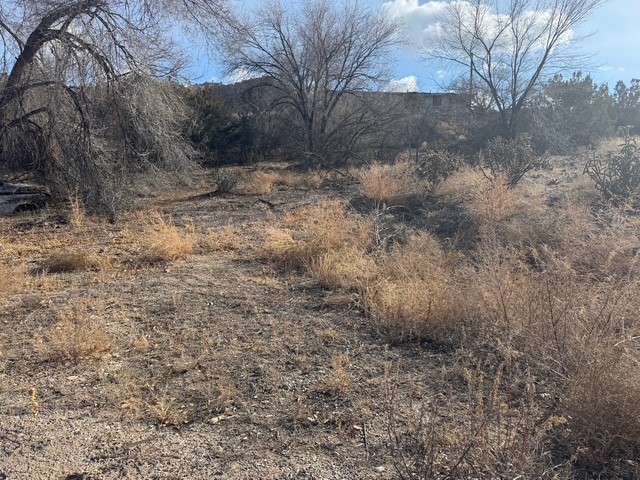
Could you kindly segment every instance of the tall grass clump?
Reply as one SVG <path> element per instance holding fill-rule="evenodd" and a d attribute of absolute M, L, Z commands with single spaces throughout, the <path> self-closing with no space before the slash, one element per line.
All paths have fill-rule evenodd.
<path fill-rule="evenodd" d="M 413 234 L 404 244 L 396 244 L 390 252 L 379 255 L 377 259 L 378 270 L 376 276 L 369 281 L 363 291 L 363 306 L 368 317 L 394 340 L 401 341 L 429 338 L 434 339 L 441 339 L 454 333 L 458 323 L 464 321 L 465 309 L 464 302 L 466 291 L 460 279 L 464 268 L 457 264 L 457 260 L 446 253 L 435 239 L 426 233 Z"/>
<path fill-rule="evenodd" d="M 364 196 L 370 199 L 379 201 L 392 199 L 400 196 L 423 193 L 425 188 L 419 177 L 418 169 L 415 163 L 410 159 L 405 158 L 397 160 L 394 164 L 388 164 L 374 163 L 371 167 L 359 171 L 358 176 L 362 192 Z"/>
<path fill-rule="evenodd" d="M 285 215 L 279 227 L 271 227 L 266 232 L 263 248 L 263 256 L 282 263 L 291 268 L 310 267 L 318 262 L 320 258 L 331 252 L 347 251 L 364 253 L 371 246 L 373 238 L 373 224 L 369 219 L 349 211 L 344 203 L 339 201 L 325 201 L 316 205 L 303 207 Z"/>
<path fill-rule="evenodd" d="M 191 255 L 196 244 L 196 236 L 192 226 L 181 229 L 169 222 L 165 221 L 163 217 L 159 214 L 153 214 L 143 233 L 144 236 L 142 244 L 144 250 L 142 254 L 142 261 L 149 263 L 168 262 L 183 259 Z"/>

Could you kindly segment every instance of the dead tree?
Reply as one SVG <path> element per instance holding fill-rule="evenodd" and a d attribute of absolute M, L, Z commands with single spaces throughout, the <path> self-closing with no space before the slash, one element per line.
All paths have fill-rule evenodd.
<path fill-rule="evenodd" d="M 389 62 L 390 48 L 397 43 L 397 24 L 392 20 L 357 3 L 346 2 L 338 3 L 327 0 L 308 0 L 297 6 L 276 1 L 269 3 L 246 22 L 236 25 L 226 44 L 226 59 L 231 71 L 242 72 L 248 76 L 264 78 L 263 87 L 272 91 L 270 105 L 272 109 L 287 113 L 297 146 L 305 157 L 315 163 L 333 163 L 346 159 L 354 153 L 359 142 L 380 117 L 366 92 L 376 89 L 384 79 Z"/>
<path fill-rule="evenodd" d="M 575 29 L 586 21 L 589 15 L 607 0 L 467 0 L 448 3 L 439 21 L 440 33 L 431 44 L 425 46 L 427 55 L 476 78 L 470 85 L 480 85 L 483 89 L 483 94 L 491 98 L 500 116 L 502 137 L 513 138 L 517 135 L 517 126 L 520 114 L 532 92 L 542 81 L 565 69 L 577 69 L 584 64 L 586 57 L 576 52 L 577 35 Z"/>
<path fill-rule="evenodd" d="M 177 132 L 182 109 L 179 99 L 162 79 L 175 79 L 183 62 L 174 40 L 166 32 L 176 31 L 175 22 L 210 33 L 232 19 L 221 0 L 187 0 L 172 2 L 156 0 L 7 0 L 0 4 L 0 59 L 3 73 L 0 82 L 0 169 L 7 171 L 31 171 L 60 186 L 97 197 L 108 184 L 119 185 L 135 170 L 188 161 L 188 151 Z"/>

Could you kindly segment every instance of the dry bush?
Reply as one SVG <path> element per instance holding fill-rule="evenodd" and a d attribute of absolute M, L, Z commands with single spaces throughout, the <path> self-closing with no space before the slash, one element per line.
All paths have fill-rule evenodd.
<path fill-rule="evenodd" d="M 82 201 L 78 194 L 69 197 L 70 213 L 70 222 L 73 228 L 77 230 L 82 230 L 86 226 L 87 218 L 85 209 Z"/>
<path fill-rule="evenodd" d="M 322 286 L 331 289 L 339 289 L 358 290 L 364 285 L 371 281 L 377 274 L 377 267 L 375 261 L 369 256 L 360 250 L 345 248 L 329 251 L 313 259 L 309 266 L 309 271 L 316 281 Z"/>
<path fill-rule="evenodd" d="M 457 322 L 463 319 L 457 294 L 448 287 L 439 283 L 440 278 L 434 277 L 432 281 L 415 280 L 410 283 L 396 280 L 384 280 L 369 286 L 363 292 L 364 305 L 366 313 L 378 327 L 385 331 L 394 341 L 411 341 L 423 339 L 435 339 L 440 340 L 449 335 Z"/>
<path fill-rule="evenodd" d="M 629 354 L 623 347 L 612 345 L 603 345 L 588 352 L 587 359 L 580 367 L 569 383 L 564 401 L 570 432 L 569 437 L 577 454 L 576 462 L 583 468 L 593 471 L 600 471 L 605 467 L 611 468 L 611 461 L 616 458 L 636 458 L 640 451 L 640 369 L 637 353 Z"/>
<path fill-rule="evenodd" d="M 554 417 L 544 418 L 544 413 L 536 404 L 536 389 L 533 379 L 522 372 L 511 372 L 502 365 L 484 365 L 476 358 L 460 358 L 456 364 L 460 381 L 455 388 L 465 390 L 464 403 L 456 404 L 449 396 L 461 398 L 449 389 L 454 387 L 449 379 L 444 392 L 416 400 L 397 396 L 395 384 L 388 380 L 387 397 L 385 403 L 387 436 L 393 464 L 400 479 L 409 480 L 488 478 L 546 478 L 545 473 L 550 473 L 554 467 L 544 449 L 544 436 L 556 426 L 563 423 L 563 419 Z M 504 387 L 509 384 L 521 386 L 522 391 L 517 395 L 510 394 Z M 493 374 L 485 374 L 482 369 L 489 369 Z M 454 372 L 444 371 L 448 377 Z"/>
<path fill-rule="evenodd" d="M 48 253 L 42 260 L 41 265 L 42 269 L 48 273 L 64 273 L 82 270 L 88 270 L 97 268 L 99 264 L 97 257 L 92 253 L 82 248 L 77 248 L 73 250 L 66 250 Z"/>
<path fill-rule="evenodd" d="M 323 175 L 318 171 L 310 171 L 305 173 L 287 172 L 278 172 L 274 182 L 275 185 L 280 185 L 294 189 L 305 190 L 310 190 L 319 188 L 322 184 L 324 180 Z"/>
<path fill-rule="evenodd" d="M 242 240 L 233 223 L 230 221 L 226 226 L 220 229 L 208 229 L 207 235 L 205 242 L 206 247 L 214 251 L 224 251 L 239 250 L 242 246 Z"/>
<path fill-rule="evenodd" d="M 216 187 L 216 192 L 222 194 L 234 192 L 237 187 L 240 181 L 240 179 L 238 175 L 231 171 L 226 169 L 216 169 L 214 172 L 213 177 Z"/>
<path fill-rule="evenodd" d="M 39 339 L 37 346 L 41 353 L 48 359 L 54 361 L 74 361 L 99 358 L 108 352 L 113 348 L 113 343 L 109 334 L 105 331 L 103 318 L 105 314 L 103 305 L 90 300 L 75 301 L 69 306 L 57 312 L 57 322 Z"/>
<path fill-rule="evenodd" d="M 393 164 L 388 165 L 375 163 L 367 169 L 358 171 L 358 177 L 360 181 L 362 193 L 368 198 L 379 201 L 391 199 L 399 196 L 423 193 L 427 189 L 424 183 L 420 181 L 416 164 L 412 160 L 406 159 L 400 159 Z"/>
<path fill-rule="evenodd" d="M 469 211 L 478 225 L 485 225 L 494 226 L 513 216 L 528 206 L 523 203 L 521 190 L 509 187 L 505 180 L 500 177 L 489 177 L 483 174 L 480 170 L 468 168 L 455 173 L 444 182 L 438 189 L 438 194 L 451 198 L 463 204 Z"/>
<path fill-rule="evenodd" d="M 186 258 L 192 253 L 196 243 L 195 233 L 193 227 L 180 229 L 170 222 L 165 221 L 160 214 L 154 214 L 144 231 L 144 250 L 141 260 L 147 263 L 153 263 L 173 261 Z"/>
<path fill-rule="evenodd" d="M 284 216 L 282 228 L 271 228 L 267 230 L 265 242 L 263 246 L 263 257 L 278 261 L 291 268 L 310 267 L 315 260 L 328 253 L 346 249 L 363 252 L 369 248 L 373 239 L 373 225 L 369 219 L 348 211 L 344 203 L 337 201 L 325 201 L 313 206 L 302 207 Z"/>
<path fill-rule="evenodd" d="M 602 279 L 607 278 L 621 278 L 638 274 L 640 242 L 637 232 L 640 227 L 640 219 L 615 208 L 607 208 L 600 211 L 593 211 L 584 206 L 564 203 L 557 213 L 549 211 L 549 218 L 553 221 L 554 235 L 557 240 L 555 249 L 581 274 Z"/>
<path fill-rule="evenodd" d="M 286 228 L 272 227 L 267 227 L 264 234 L 264 241 L 259 256 L 264 259 L 275 261 L 283 264 L 287 269 L 292 268 L 296 268 L 300 266 L 300 256 L 299 252 L 300 248 L 299 242 L 295 240 L 292 232 Z"/>
<path fill-rule="evenodd" d="M 271 193 L 276 183 L 280 177 L 278 173 L 274 173 L 258 171 L 250 174 L 241 179 L 239 190 L 246 195 L 266 195 Z"/>
<path fill-rule="evenodd" d="M 437 241 L 429 235 L 422 233 L 411 236 L 405 245 L 397 245 L 387 254 L 378 259 L 379 270 L 377 278 L 369 282 L 362 292 L 365 311 L 375 324 L 382 328 L 395 340 L 403 341 L 427 338 L 438 339 L 451 335 L 465 318 L 465 307 L 464 300 L 467 296 L 463 285 L 458 279 L 462 272 L 457 267 L 462 267 L 454 256 L 445 253 Z"/>

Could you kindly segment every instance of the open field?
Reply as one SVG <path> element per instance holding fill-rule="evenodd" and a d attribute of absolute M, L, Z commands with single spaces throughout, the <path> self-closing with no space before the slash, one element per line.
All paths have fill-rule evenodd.
<path fill-rule="evenodd" d="M 229 169 L 241 178 L 233 193 L 216 194 L 214 174 L 199 173 L 188 190 L 165 190 L 145 200 L 145 207 L 111 223 L 85 215 L 80 204 L 0 220 L 0 479 L 195 478 L 265 479 L 516 478 L 636 478 L 640 474 L 638 409 L 640 405 L 638 219 L 633 212 L 600 206 L 576 159 L 557 159 L 553 169 L 534 175 L 514 190 L 467 169 L 436 188 L 413 182 L 410 191 L 385 182 L 407 182 L 407 171 L 376 178 L 365 170 L 346 177 L 321 172 L 305 177 L 273 165 L 259 170 Z"/>

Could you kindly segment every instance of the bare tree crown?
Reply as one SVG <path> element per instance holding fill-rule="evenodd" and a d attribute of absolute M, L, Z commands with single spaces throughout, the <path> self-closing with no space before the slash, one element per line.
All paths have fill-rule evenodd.
<path fill-rule="evenodd" d="M 358 93 L 374 89 L 384 78 L 389 62 L 389 49 L 396 43 L 397 23 L 355 2 L 336 3 L 329 0 L 307 0 L 298 7 L 276 1 L 267 2 L 254 17 L 235 29 L 226 48 L 228 65 L 232 71 L 241 71 L 250 76 L 268 78 L 268 86 L 277 92 L 273 107 L 290 108 L 295 114 L 301 137 L 306 144 L 306 153 L 326 159 L 331 153 L 332 148 L 343 151 L 349 150 L 349 145 L 359 136 L 364 116 L 362 105 L 354 99 Z M 348 112 L 340 106 L 350 96 L 353 101 Z"/>
<path fill-rule="evenodd" d="M 516 134 L 518 115 L 532 91 L 543 79 L 564 69 L 579 67 L 586 59 L 575 52 L 575 44 L 579 37 L 576 30 L 596 8 L 607 0 L 464 0 L 449 3 L 439 22 L 440 33 L 431 45 L 425 45 L 428 55 L 452 65 L 466 69 L 486 90 L 501 115 L 503 134 L 510 137 Z"/>

